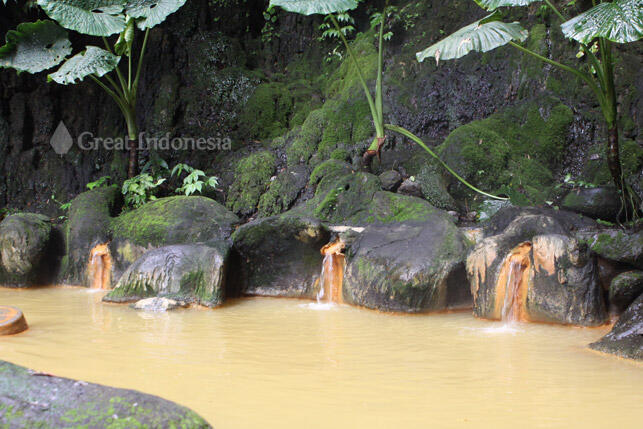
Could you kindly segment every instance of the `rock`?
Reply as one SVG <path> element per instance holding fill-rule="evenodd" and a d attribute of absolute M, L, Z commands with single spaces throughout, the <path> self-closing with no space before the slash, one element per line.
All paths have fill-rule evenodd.
<path fill-rule="evenodd" d="M 511 201 L 505 200 L 489 199 L 482 202 L 478 207 L 478 221 L 483 222 L 489 220 L 493 216 L 500 210 L 507 207 L 511 207 Z"/>
<path fill-rule="evenodd" d="M 230 274 L 235 277 L 236 289 L 244 295 L 302 297 L 311 298 L 315 296 L 315 287 L 321 271 L 322 261 L 321 248 L 330 241 L 330 231 L 318 220 L 286 212 L 281 215 L 257 220 L 242 226 L 232 236 L 233 246 L 236 256 L 235 270 Z"/>
<path fill-rule="evenodd" d="M 597 342 L 592 343 L 589 347 L 595 350 L 616 355 L 621 357 L 639 360 L 643 360 L 643 295 L 640 295 L 627 309 L 620 317 L 610 332 Z"/>
<path fill-rule="evenodd" d="M 420 223 L 413 222 L 385 225 L 369 226 L 349 245 L 346 254 L 347 265 L 344 278 L 343 297 L 345 302 L 370 308 L 387 311 L 410 312 L 436 311 L 454 308 L 471 307 L 471 296 L 466 280 L 464 262 L 467 246 L 465 238 L 446 213 L 436 210 L 427 221 Z"/>
<path fill-rule="evenodd" d="M 155 200 L 135 210 L 125 213 L 112 220 L 113 239 L 109 247 L 114 262 L 113 267 L 114 279 L 118 280 L 124 271 L 147 251 L 152 249 L 175 244 L 190 244 L 204 242 L 226 240 L 231 235 L 233 227 L 239 222 L 239 218 L 229 211 L 222 205 L 211 199 L 199 196 L 177 196 Z"/>
<path fill-rule="evenodd" d="M 110 229 L 111 217 L 116 215 L 121 207 L 121 195 L 119 189 L 115 186 L 97 188 L 80 194 L 71 201 L 65 231 L 65 242 L 66 250 L 61 269 L 61 283 L 89 286 L 91 282 L 87 272 L 88 263 L 90 259 L 90 252 L 94 247 L 108 242 L 111 238 Z"/>
<path fill-rule="evenodd" d="M 379 178 L 381 182 L 381 186 L 384 191 L 396 192 L 396 191 L 402 182 L 402 177 L 398 171 L 392 170 L 388 170 L 379 175 Z"/>
<path fill-rule="evenodd" d="M 261 196 L 265 192 L 276 167 L 276 159 L 273 153 L 269 151 L 261 151 L 250 155 L 244 159 L 240 160 L 235 170 L 235 179 L 232 185 L 229 189 L 227 201 L 227 207 L 233 212 L 241 216 L 246 217 L 255 212 Z"/>
<path fill-rule="evenodd" d="M 546 322 L 591 326 L 602 324 L 606 319 L 606 312 L 598 277 L 598 271 L 595 259 L 584 243 L 570 234 L 568 214 L 557 211 L 512 210 L 516 217 L 500 231 L 498 227 L 506 222 L 506 213 L 499 212 L 501 219 L 492 218 L 484 234 L 492 231 L 497 233 L 486 237 L 476 245 L 467 258 L 467 272 L 474 301 L 474 314 L 478 317 L 497 320 L 505 317 L 523 321 Z"/>
<path fill-rule="evenodd" d="M 303 165 L 299 165 L 282 172 L 271 182 L 269 188 L 261 197 L 259 201 L 259 216 L 266 217 L 279 214 L 286 211 L 291 208 L 295 201 L 307 184 L 309 174 L 309 170 Z"/>
<path fill-rule="evenodd" d="M 187 302 L 192 302 L 211 307 L 217 306 L 223 303 L 224 297 L 224 280 L 229 249 L 229 245 L 224 242 L 210 242 L 206 244 L 176 245 L 163 247 L 146 252 L 127 269 L 120 279 L 113 291 L 103 299 L 109 302 L 129 302 L 152 296 L 169 298 Z"/>
<path fill-rule="evenodd" d="M 581 188 L 572 190 L 566 195 L 561 204 L 563 208 L 582 214 L 595 219 L 600 219 L 609 221 L 613 221 L 617 219 L 621 206 L 617 191 L 614 187 L 604 186 L 606 187 L 588 188 Z"/>
<path fill-rule="evenodd" d="M 592 251 L 605 258 L 614 261 L 627 264 L 643 270 L 643 230 L 636 232 L 625 231 L 620 229 L 613 229 L 592 234 L 586 239 L 589 244 Z"/>
<path fill-rule="evenodd" d="M 6 217 L 0 224 L 0 280 L 7 284 L 23 287 L 38 284 L 47 284 L 55 275 L 61 255 L 61 251 L 57 251 L 54 242 L 51 223 L 47 217 L 31 213 L 19 213 Z"/>
<path fill-rule="evenodd" d="M 156 297 L 152 298 L 148 298 L 140 300 L 133 304 L 132 307 L 133 309 L 153 312 L 163 312 L 171 310 L 185 306 L 185 304 L 172 299 Z"/>
<path fill-rule="evenodd" d="M 24 331 L 28 329 L 27 323 L 22 311 L 15 307 L 7 306 L 0 306 L 0 335 L 13 335 Z"/>
<path fill-rule="evenodd" d="M 419 184 L 422 193 L 422 197 L 434 206 L 441 209 L 451 211 L 457 211 L 458 207 L 457 203 L 448 191 L 448 183 L 444 175 L 444 168 L 437 163 L 436 160 L 431 158 L 421 166 L 418 172 L 415 176 L 415 182 Z"/>
<path fill-rule="evenodd" d="M 639 296 L 643 293 L 643 272 L 634 270 L 625 272 L 618 275 L 612 280 L 609 291 L 609 300 L 610 304 L 617 312 L 621 313 Z"/>
<path fill-rule="evenodd" d="M 38 373 L 7 362 L 0 361 L 0 426 L 13 428 L 58 427 L 154 427 L 211 428 L 206 421 L 191 410 L 161 398 L 131 390 L 120 389 Z"/>
<path fill-rule="evenodd" d="M 421 198 L 423 198 L 423 193 L 420 184 L 410 179 L 405 179 L 397 190 L 399 194 L 411 196 Z"/>

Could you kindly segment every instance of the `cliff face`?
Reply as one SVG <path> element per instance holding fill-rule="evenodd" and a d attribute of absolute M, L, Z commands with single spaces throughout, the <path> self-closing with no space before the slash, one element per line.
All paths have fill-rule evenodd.
<path fill-rule="evenodd" d="M 185 162 L 222 178 L 220 190 L 212 196 L 232 208 L 240 198 L 249 206 L 278 207 L 264 210 L 266 215 L 281 211 L 310 196 L 304 179 L 293 185 L 279 172 L 296 171 L 304 178 L 328 159 L 354 161 L 373 136 L 367 106 L 357 84 L 355 67 L 333 53 L 335 42 L 318 43 L 320 17 L 304 18 L 278 11 L 275 22 L 267 27 L 263 13 L 267 2 L 256 0 L 223 1 L 191 0 L 181 10 L 152 32 L 142 78 L 138 109 L 139 128 L 154 137 L 230 138 L 232 151 L 157 151 L 168 163 Z M 569 76 L 521 55 L 510 47 L 441 64 L 415 62 L 414 53 L 484 14 L 471 0 L 400 2 L 385 60 L 385 97 L 387 122 L 403 125 L 446 152 L 459 144 L 455 137 L 442 144 L 452 131 L 472 121 L 495 116 L 471 132 L 478 137 L 481 128 L 501 136 L 490 143 L 489 153 L 518 141 L 523 152 L 502 154 L 498 165 L 512 176 L 498 184 L 515 188 L 532 204 L 544 199 L 524 186 L 534 180 L 550 182 L 568 172 L 595 180 L 603 166 L 588 168 L 587 159 L 600 151 L 604 133 L 599 112 L 589 91 Z M 114 103 L 92 82 L 66 87 L 46 83 L 44 74 L 33 76 L 0 70 L 0 206 L 60 215 L 59 205 L 85 189 L 85 184 L 107 174 L 117 181 L 125 175 L 124 151 L 71 149 L 65 156 L 57 156 L 48 143 L 62 120 L 74 138 L 87 131 L 98 137 L 124 136 L 125 126 Z M 642 109 L 641 44 L 617 49 L 620 110 L 624 140 L 634 140 L 630 145 L 635 160 L 640 158 Z M 540 54 L 574 63 L 576 53 L 553 26 L 556 18 L 549 16 L 543 25 L 539 7 L 514 12 L 533 29 L 528 44 Z M 419 152 L 407 142 L 391 137 L 381 164 L 375 166 L 376 173 L 393 167 L 408 175 L 420 174 Z M 367 78 L 374 79 L 375 50 L 373 34 L 368 31 L 368 6 L 354 12 L 358 29 L 354 44 Z M 259 150 L 272 152 L 268 174 L 255 178 L 241 167 Z M 537 139 L 555 142 L 555 151 L 538 159 L 543 146 L 523 137 L 556 123 L 562 133 Z M 0 20 L 2 34 L 22 21 L 37 18 L 37 13 L 10 9 Z M 476 157 L 456 160 L 464 172 Z M 156 155 L 148 151 L 142 152 L 142 165 Z M 509 123 L 523 128 L 504 134 Z M 638 160 L 628 167 L 640 176 Z M 233 201 L 228 201 L 228 187 L 235 189 Z M 521 171 L 530 171 L 529 177 L 514 178 Z M 458 190 L 448 183 L 449 191 L 458 198 Z M 537 166 L 532 163 L 531 149 L 536 151 Z M 530 177 L 544 168 L 546 176 Z M 85 40 L 74 39 L 80 47 Z M 251 197 L 242 193 L 251 188 Z"/>

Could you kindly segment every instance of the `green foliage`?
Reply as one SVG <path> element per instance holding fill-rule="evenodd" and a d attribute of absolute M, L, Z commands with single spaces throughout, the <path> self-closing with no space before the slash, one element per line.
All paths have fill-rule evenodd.
<path fill-rule="evenodd" d="M 474 0 L 479 6 L 487 10 L 492 11 L 500 7 L 517 6 L 526 6 L 532 3 L 539 2 L 543 0 Z"/>
<path fill-rule="evenodd" d="M 121 58 L 105 50 L 92 46 L 88 46 L 86 51 L 78 54 L 68 60 L 54 73 L 48 75 L 48 81 L 54 81 L 62 85 L 74 84 L 81 81 L 86 77 L 90 75 L 101 77 L 115 69 L 118 65 Z"/>
<path fill-rule="evenodd" d="M 239 161 L 235 173 L 235 179 L 228 193 L 227 204 L 228 208 L 235 213 L 240 215 L 247 216 L 255 212 L 261 196 L 268 186 L 276 167 L 276 159 L 273 153 L 268 151 L 262 151 L 250 155 Z"/>
<path fill-rule="evenodd" d="M 270 0 L 270 7 L 278 6 L 288 11 L 305 15 L 318 14 L 326 15 L 349 10 L 355 9 L 359 3 L 355 0 Z"/>
<path fill-rule="evenodd" d="M 66 28 L 84 34 L 95 36 L 108 36 L 122 32 L 125 28 L 125 17 L 122 13 L 125 5 L 125 0 L 38 0 L 38 4 L 45 12 L 50 17 Z"/>
<path fill-rule="evenodd" d="M 0 67 L 13 68 L 20 72 L 25 71 L 31 73 L 37 73 L 60 64 L 72 51 L 71 44 L 67 37 L 67 32 L 54 22 L 50 20 L 19 24 L 16 30 L 9 31 L 6 36 L 6 44 L 0 48 Z"/>
<path fill-rule="evenodd" d="M 103 176 L 93 182 L 88 183 L 86 186 L 88 190 L 93 190 L 93 189 L 102 187 L 107 186 L 110 179 L 111 179 L 110 176 Z"/>
<path fill-rule="evenodd" d="M 125 11 L 126 15 L 135 19 L 137 25 L 140 30 L 145 30 L 156 26 L 162 23 L 167 17 L 180 9 L 185 4 L 187 0 L 127 0 Z"/>
<path fill-rule="evenodd" d="M 485 52 L 489 51 L 513 41 L 523 42 L 528 36 L 527 32 L 518 22 L 506 23 L 499 21 L 498 15 L 494 13 L 461 29 L 444 39 L 424 50 L 417 53 L 417 58 L 420 63 L 427 58 L 435 58 L 437 64 L 441 58 L 445 60 L 460 58 L 473 51 L 481 52 Z"/>
<path fill-rule="evenodd" d="M 171 176 L 175 176 L 180 177 L 181 173 L 186 171 L 187 175 L 183 180 L 183 183 L 181 187 L 177 188 L 175 192 L 188 196 L 189 196 L 195 193 L 202 193 L 204 186 L 213 189 L 215 189 L 218 184 L 218 179 L 213 176 L 208 177 L 202 170 L 199 170 L 189 166 L 190 165 L 179 163 L 172 169 Z"/>
<path fill-rule="evenodd" d="M 620 43 L 635 42 L 643 37 L 643 5 L 641 0 L 615 0 L 611 2 L 602 2 L 589 10 L 562 24 L 561 28 L 565 36 L 587 45 L 597 38 L 604 38 L 613 42 Z"/>
<path fill-rule="evenodd" d="M 155 178 L 145 172 L 125 181 L 122 187 L 122 192 L 126 206 L 133 208 L 137 208 L 150 201 L 156 200 L 156 196 L 154 194 L 155 189 L 168 179 L 162 178 Z"/>

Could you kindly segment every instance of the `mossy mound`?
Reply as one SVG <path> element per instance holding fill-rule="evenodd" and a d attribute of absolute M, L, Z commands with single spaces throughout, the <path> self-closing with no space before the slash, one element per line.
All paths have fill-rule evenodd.
<path fill-rule="evenodd" d="M 34 376 L 34 371 L 6 362 L 0 361 L 0 427 L 56 428 L 71 427 L 136 428 L 169 427 L 194 429 L 211 427 L 205 420 L 189 409 L 158 397 L 131 390 L 119 389 L 52 376 Z"/>
<path fill-rule="evenodd" d="M 445 162 L 467 180 L 483 190 L 497 193 L 501 192 L 509 194 L 513 203 L 521 205 L 541 205 L 553 190 L 553 171 L 560 163 L 564 155 L 569 128 L 573 120 L 573 114 L 570 108 L 562 104 L 556 98 L 545 98 L 540 100 L 523 103 L 482 120 L 472 122 L 455 129 L 439 148 L 439 152 Z M 451 183 L 451 190 L 457 198 L 465 198 L 471 195 L 468 189 L 452 178 Z"/>
<path fill-rule="evenodd" d="M 284 171 L 279 174 L 270 184 L 269 188 L 260 198 L 258 210 L 261 217 L 267 217 L 284 212 L 291 208 L 297 198 L 306 185 L 308 177 L 308 169 L 304 166 L 300 165 Z"/>
<path fill-rule="evenodd" d="M 643 231 L 632 232 L 618 229 L 602 231 L 594 235 L 588 239 L 589 245 L 592 251 L 604 258 L 614 261 L 630 265 L 643 270 Z"/>
<path fill-rule="evenodd" d="M 248 216 L 252 214 L 256 211 L 261 196 L 268 187 L 271 178 L 276 168 L 276 159 L 274 154 L 269 151 L 262 151 L 254 153 L 239 161 L 235 171 L 235 179 L 229 191 L 226 206 L 235 213 L 241 216 Z"/>

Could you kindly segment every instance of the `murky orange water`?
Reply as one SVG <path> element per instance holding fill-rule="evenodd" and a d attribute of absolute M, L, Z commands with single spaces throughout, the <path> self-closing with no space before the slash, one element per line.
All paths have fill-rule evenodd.
<path fill-rule="evenodd" d="M 513 428 L 638 428 L 643 418 L 643 365 L 587 351 L 583 346 L 603 335 L 608 328 L 584 329 L 534 324 L 505 329 L 500 323 L 477 320 L 466 313 L 419 316 L 394 316 L 350 307 L 310 304 L 304 301 L 281 299 L 243 299 L 216 310 L 191 309 L 159 314 L 139 313 L 125 306 L 100 304 L 103 292 L 74 288 L 55 288 L 19 291 L 0 288 L 0 304 L 20 306 L 31 328 L 18 336 L 0 337 L 0 359 L 58 375 L 153 393 L 193 408 L 218 428 Z"/>

